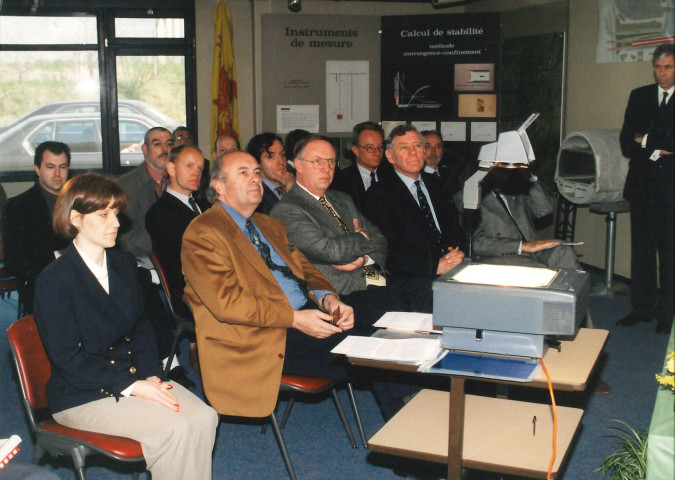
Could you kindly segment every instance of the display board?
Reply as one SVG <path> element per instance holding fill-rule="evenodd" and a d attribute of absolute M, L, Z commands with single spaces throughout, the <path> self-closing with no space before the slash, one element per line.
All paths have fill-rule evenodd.
<path fill-rule="evenodd" d="M 380 109 L 378 91 L 380 80 L 380 16 L 337 16 L 264 14 L 261 19 L 262 61 L 262 104 L 263 130 L 284 134 L 296 128 L 333 136 L 348 136 L 354 124 L 367 120 L 380 120 Z"/>
<path fill-rule="evenodd" d="M 382 18 L 382 51 L 381 108 L 383 121 L 416 121 L 455 122 L 453 130 L 457 134 L 458 121 L 464 122 L 468 129 L 466 139 L 472 138 L 471 120 L 476 119 L 480 122 L 496 122 L 498 101 L 496 89 L 498 76 L 500 27 L 498 14 L 449 14 L 445 15 L 392 16 Z M 481 131 L 486 132 L 483 125 Z"/>

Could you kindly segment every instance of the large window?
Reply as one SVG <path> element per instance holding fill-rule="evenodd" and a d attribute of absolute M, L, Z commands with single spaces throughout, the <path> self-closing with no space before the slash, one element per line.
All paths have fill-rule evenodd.
<path fill-rule="evenodd" d="M 131 2 L 94 0 L 86 2 L 51 1 L 49 7 L 30 12 L 25 2 L 6 0 L 0 11 L 0 165 L 0 181 L 33 179 L 32 169 L 35 147 L 46 139 L 66 142 L 72 150 L 72 170 L 98 170 L 117 174 L 143 161 L 141 147 L 145 132 L 155 125 L 171 129 L 186 124 L 196 130 L 195 87 L 194 4 L 178 0 L 148 1 L 150 5 L 159 4 L 161 8 L 139 10 L 123 8 Z M 70 5 L 87 2 L 87 8 L 65 10 Z"/>

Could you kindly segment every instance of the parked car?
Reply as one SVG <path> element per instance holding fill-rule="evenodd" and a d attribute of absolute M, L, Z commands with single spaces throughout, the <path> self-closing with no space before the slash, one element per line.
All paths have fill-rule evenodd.
<path fill-rule="evenodd" d="M 0 133 L 20 124 L 32 117 L 46 114 L 69 113 L 100 113 L 100 103 L 97 101 L 65 101 L 44 105 L 20 118 L 16 121 L 6 126 L 0 126 Z M 151 106 L 141 101 L 135 100 L 120 100 L 118 103 L 118 115 L 120 116 L 129 114 L 134 115 L 139 115 L 145 117 L 148 122 L 154 126 L 162 126 L 172 131 L 179 126 L 178 122 Z"/>
<path fill-rule="evenodd" d="M 50 140 L 60 141 L 69 145 L 72 156 L 71 169 L 93 170 L 102 167 L 102 149 L 100 116 L 98 112 L 90 113 L 55 113 L 29 116 L 0 135 L 0 171 L 5 172 L 32 171 L 35 148 L 41 143 Z M 124 167 L 140 164 L 143 160 L 141 148 L 145 132 L 158 124 L 142 115 L 119 113 L 120 163 Z"/>

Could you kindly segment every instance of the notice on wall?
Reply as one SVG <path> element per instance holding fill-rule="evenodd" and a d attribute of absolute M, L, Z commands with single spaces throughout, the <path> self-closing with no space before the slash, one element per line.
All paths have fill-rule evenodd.
<path fill-rule="evenodd" d="M 476 142 L 492 142 L 497 140 L 497 124 L 494 122 L 471 122 L 471 141 Z"/>
<path fill-rule="evenodd" d="M 298 129 L 306 130 L 312 133 L 319 133 L 319 105 L 277 105 L 277 124 L 276 133 L 288 133 L 293 130 Z"/>
<path fill-rule="evenodd" d="M 416 121 L 452 121 L 458 118 L 458 92 L 476 92 L 495 93 L 499 48 L 500 29 L 499 14 L 484 13 L 480 14 L 462 14 L 382 17 L 382 37 L 381 108 L 383 117 L 395 120 Z M 471 109 L 476 117 L 487 116 L 480 105 Z"/>
<path fill-rule="evenodd" d="M 440 132 L 442 136 L 443 141 L 455 141 L 462 142 L 466 141 L 466 122 L 441 122 Z"/>
<path fill-rule="evenodd" d="M 326 61 L 326 123 L 328 132 L 351 132 L 354 125 L 369 120 L 369 61 Z"/>

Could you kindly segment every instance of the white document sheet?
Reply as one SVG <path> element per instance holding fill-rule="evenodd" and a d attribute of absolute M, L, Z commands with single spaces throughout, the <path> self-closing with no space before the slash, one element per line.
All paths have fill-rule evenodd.
<path fill-rule="evenodd" d="M 427 313 L 407 312 L 387 312 L 373 325 L 374 327 L 416 332 L 434 332 L 433 327 L 433 319 L 432 314 Z M 442 333 L 439 329 L 438 333 Z"/>
<path fill-rule="evenodd" d="M 345 355 L 352 357 L 385 361 L 391 361 L 414 364 L 421 364 L 438 354 L 441 349 L 440 337 L 401 339 L 387 339 L 371 337 L 348 336 L 330 352 Z"/>

